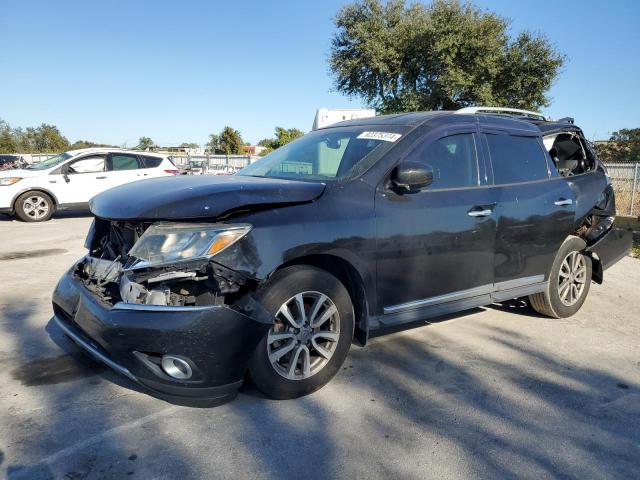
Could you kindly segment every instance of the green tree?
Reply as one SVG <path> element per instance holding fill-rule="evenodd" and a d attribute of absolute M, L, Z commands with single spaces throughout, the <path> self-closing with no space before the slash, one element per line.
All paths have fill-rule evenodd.
<path fill-rule="evenodd" d="M 280 127 L 275 127 L 275 139 L 271 146 L 274 149 L 278 148 L 304 135 L 304 132 L 296 128 L 291 128 L 287 129 Z"/>
<path fill-rule="evenodd" d="M 267 147 L 267 149 L 261 153 L 261 157 L 272 151 L 304 135 L 304 132 L 296 128 L 291 128 L 287 129 L 280 127 L 275 127 L 275 138 L 271 138 L 263 139 L 258 142 L 259 146 Z"/>
<path fill-rule="evenodd" d="M 69 142 L 66 137 L 62 136 L 57 127 L 43 123 L 41 126 L 34 129 L 27 129 L 32 138 L 33 145 L 36 152 L 50 153 L 53 152 L 60 152 L 68 149 L 69 145 Z"/>
<path fill-rule="evenodd" d="M 405 0 L 393 0 L 383 3 L 379 0 L 361 0 L 343 7 L 334 19 L 337 30 L 332 41 L 329 62 L 337 90 L 348 96 L 361 97 L 370 105 L 383 113 L 422 110 L 454 109 L 472 105 L 504 106 L 533 109 L 550 104 L 546 94 L 567 58 L 555 49 L 544 36 L 524 31 L 513 38 L 508 35 L 509 20 L 479 8 L 470 2 L 462 4 L 457 0 L 435 0 L 430 6 L 417 3 L 407 6 Z"/>
<path fill-rule="evenodd" d="M 190 143 L 186 142 L 182 142 L 184 143 L 180 144 L 180 148 L 191 148 L 196 149 L 194 148 L 199 148 L 199 144 L 192 142 Z"/>
<path fill-rule="evenodd" d="M 220 147 L 221 153 L 228 155 L 233 154 L 242 154 L 242 149 L 243 141 L 240 132 L 228 126 L 227 126 L 220 132 Z"/>
<path fill-rule="evenodd" d="M 601 142 L 596 144 L 596 149 L 599 157 L 606 162 L 640 162 L 640 128 L 633 128 L 631 129 L 623 129 L 613 132 L 608 142 Z"/>
<path fill-rule="evenodd" d="M 69 149 L 73 150 L 80 149 L 98 147 L 114 147 L 113 145 L 103 144 L 101 144 L 89 141 L 83 140 L 77 140 L 77 141 L 70 145 Z"/>
<path fill-rule="evenodd" d="M 138 145 L 136 149 L 145 151 L 150 150 L 156 147 L 155 143 L 153 141 L 150 137 L 140 137 Z"/>
<path fill-rule="evenodd" d="M 16 153 L 18 146 L 12 130 L 10 126 L 4 121 L 0 119 L 0 153 Z"/>
<path fill-rule="evenodd" d="M 209 141 L 206 145 L 207 150 L 211 153 L 213 154 L 217 153 L 220 149 L 220 142 L 219 135 L 215 134 L 210 134 L 209 137 Z"/>

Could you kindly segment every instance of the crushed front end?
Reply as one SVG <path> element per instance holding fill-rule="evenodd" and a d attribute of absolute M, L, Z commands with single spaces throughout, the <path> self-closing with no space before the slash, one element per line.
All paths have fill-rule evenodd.
<path fill-rule="evenodd" d="M 257 344 L 270 328 L 272 320 L 252 295 L 259 284 L 256 280 L 215 262 L 215 254 L 248 232 L 248 226 L 209 224 L 122 222 L 96 218 L 87 239 L 88 253 L 60 279 L 53 296 L 55 320 L 72 339 L 91 354 L 160 397 L 179 403 L 204 403 L 208 405 L 223 403 L 234 398 L 242 382 L 248 361 Z"/>

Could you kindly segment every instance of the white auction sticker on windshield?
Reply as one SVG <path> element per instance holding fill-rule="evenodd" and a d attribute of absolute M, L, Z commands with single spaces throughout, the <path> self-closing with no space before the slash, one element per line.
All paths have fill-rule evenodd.
<path fill-rule="evenodd" d="M 357 139 L 364 139 L 377 140 L 389 142 L 394 142 L 400 138 L 402 134 L 387 132 L 377 132 L 365 131 L 358 135 Z"/>

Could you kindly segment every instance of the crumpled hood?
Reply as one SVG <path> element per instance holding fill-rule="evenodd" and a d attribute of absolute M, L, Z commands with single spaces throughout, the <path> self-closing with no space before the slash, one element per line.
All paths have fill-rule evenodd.
<path fill-rule="evenodd" d="M 215 218 L 227 212 L 245 207 L 265 205 L 272 206 L 309 202 L 319 197 L 324 192 L 325 184 L 298 181 L 232 175 L 234 176 L 182 176 L 148 179 L 113 188 L 98 195 L 90 201 L 91 212 L 98 217 L 115 220 L 161 220 L 205 218 Z"/>

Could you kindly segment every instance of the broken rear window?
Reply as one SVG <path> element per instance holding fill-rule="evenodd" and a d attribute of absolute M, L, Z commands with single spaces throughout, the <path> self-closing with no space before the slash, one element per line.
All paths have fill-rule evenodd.
<path fill-rule="evenodd" d="M 567 177 L 582 174 L 595 169 L 596 165 L 595 157 L 587 144 L 586 140 L 577 132 L 572 131 L 548 135 L 544 137 L 544 144 L 548 151 L 550 156 L 560 175 Z"/>

